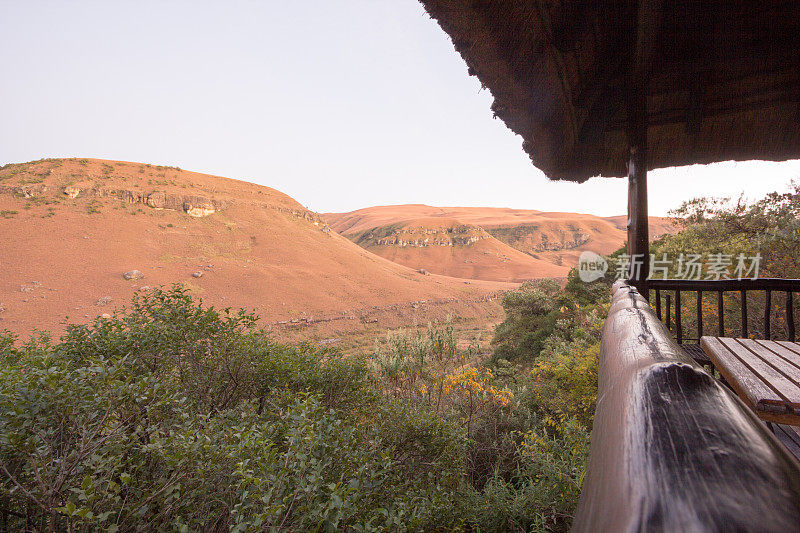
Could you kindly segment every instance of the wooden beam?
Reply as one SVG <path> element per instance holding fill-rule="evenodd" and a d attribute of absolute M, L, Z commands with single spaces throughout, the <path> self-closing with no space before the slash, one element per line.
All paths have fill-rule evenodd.
<path fill-rule="evenodd" d="M 647 282 L 650 267 L 647 183 L 647 132 L 648 126 L 647 87 L 657 46 L 664 6 L 664 0 L 639 0 L 635 14 L 636 26 L 636 37 L 627 79 L 627 124 L 626 130 L 630 154 L 628 166 L 628 252 L 632 266 L 628 278 L 646 300 L 650 297 Z"/>
<path fill-rule="evenodd" d="M 703 120 L 725 115 L 740 113 L 747 113 L 757 109 L 767 109 L 789 104 L 794 104 L 797 100 L 796 91 L 791 93 L 788 89 L 782 92 L 741 102 L 731 101 L 722 102 L 709 106 L 704 106 L 702 116 Z M 648 124 L 654 126 L 685 123 L 687 114 L 685 108 L 675 108 L 663 110 L 649 115 Z M 608 123 L 605 132 L 611 132 L 626 131 L 628 121 L 615 118 Z"/>
<path fill-rule="evenodd" d="M 598 370 L 598 398 L 591 438 L 591 452 L 572 532 L 662 531 L 792 531 L 800 521 L 800 465 L 744 403 L 691 359 L 678 345 L 644 300 L 629 287 L 619 283 L 614 286 L 612 303 L 603 331 Z"/>
<path fill-rule="evenodd" d="M 630 148 L 630 158 L 628 166 L 628 253 L 630 260 L 629 278 L 633 284 L 645 298 L 649 298 L 649 290 L 647 284 L 650 265 L 649 240 L 648 202 L 647 193 L 647 162 L 646 127 L 639 123 L 637 127 L 638 131 Z"/>
<path fill-rule="evenodd" d="M 647 117 L 646 98 L 643 85 L 639 80 L 632 80 L 630 91 L 627 100 L 628 105 L 627 114 L 628 118 L 627 133 L 629 146 L 628 181 L 628 200 L 627 249 L 630 260 L 629 280 L 645 298 L 650 298 L 647 283 L 650 265 L 647 178 Z"/>

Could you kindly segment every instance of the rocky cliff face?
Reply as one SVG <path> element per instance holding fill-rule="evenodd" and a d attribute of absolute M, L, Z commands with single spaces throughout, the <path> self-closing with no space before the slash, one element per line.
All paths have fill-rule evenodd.
<path fill-rule="evenodd" d="M 169 194 L 162 192 L 146 192 L 124 189 L 96 188 L 81 188 L 74 186 L 68 186 L 64 188 L 63 193 L 71 198 L 77 198 L 82 196 L 102 198 L 107 197 L 117 198 L 129 204 L 142 204 L 154 209 L 164 209 L 182 211 L 191 216 L 198 218 L 208 216 L 227 207 L 229 202 L 210 198 L 204 196 Z"/>
<path fill-rule="evenodd" d="M 518 226 L 510 226 L 490 228 L 486 230 L 497 239 L 521 251 L 528 253 L 569 250 L 581 247 L 591 240 L 591 235 L 581 232 L 578 228 L 566 226 L 563 230 L 546 232 L 536 225 L 520 225 Z"/>
<path fill-rule="evenodd" d="M 212 198 L 200 195 L 192 195 L 172 194 L 158 191 L 146 192 L 137 190 L 99 187 L 84 187 L 73 185 L 58 188 L 43 183 L 17 186 L 0 186 L 0 194 L 6 194 L 25 199 L 32 199 L 61 194 L 71 199 L 88 198 L 116 198 L 128 204 L 139 204 L 154 209 L 163 209 L 183 212 L 190 216 L 197 218 L 202 218 L 223 210 L 232 204 L 235 200 Z M 291 208 L 270 204 L 260 204 L 263 208 L 273 210 L 311 222 L 326 232 L 330 231 L 327 225 L 317 213 L 308 210 Z"/>
<path fill-rule="evenodd" d="M 229 202 L 196 195 L 185 195 L 169 194 L 162 192 L 144 192 L 135 190 L 108 188 L 92 188 L 73 186 L 66 186 L 61 189 L 62 194 L 72 199 L 84 197 L 89 198 L 117 198 L 129 204 L 142 204 L 153 209 L 166 209 L 184 212 L 192 217 L 202 217 L 210 215 L 227 207 Z M 43 196 L 54 193 L 50 186 L 43 184 L 12 186 L 0 186 L 0 194 L 9 194 L 19 197 L 29 199 Z"/>
<path fill-rule="evenodd" d="M 482 229 L 474 225 L 457 224 L 450 226 L 433 227 L 421 225 L 413 226 L 392 226 L 372 229 L 355 236 L 355 241 L 360 245 L 366 247 L 371 245 L 386 246 L 412 247 L 447 246 L 469 246 L 491 236 Z"/>

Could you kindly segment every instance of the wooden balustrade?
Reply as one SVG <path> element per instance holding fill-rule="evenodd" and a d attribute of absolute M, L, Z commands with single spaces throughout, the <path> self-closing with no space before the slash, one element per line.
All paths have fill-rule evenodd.
<path fill-rule="evenodd" d="M 599 382 L 598 399 L 591 440 L 591 454 L 573 527 L 573 531 L 791 531 L 800 524 L 800 465 L 756 416 L 730 391 L 686 355 L 641 295 L 629 285 L 617 282 L 603 332 L 598 371 Z"/>
<path fill-rule="evenodd" d="M 649 288 L 655 291 L 655 311 L 659 319 L 665 321 L 668 329 L 672 330 L 671 302 L 674 301 L 674 330 L 679 345 L 688 340 L 698 341 L 704 332 L 704 293 L 717 293 L 717 304 L 718 336 L 725 336 L 725 310 L 724 293 L 729 292 L 739 292 L 741 315 L 739 337 L 748 337 L 750 332 L 748 309 L 748 292 L 761 291 L 765 292 L 764 325 L 763 338 L 772 339 L 772 292 L 781 292 L 785 293 L 785 316 L 787 337 L 791 342 L 796 340 L 793 303 L 793 292 L 800 292 L 800 279 L 761 278 L 757 279 L 694 280 L 660 279 L 647 280 Z M 684 310 L 681 303 L 681 292 L 696 292 L 696 318 L 695 327 L 697 336 L 689 339 L 684 336 L 683 319 Z M 662 316 L 661 307 L 662 292 L 666 291 L 666 316 Z"/>

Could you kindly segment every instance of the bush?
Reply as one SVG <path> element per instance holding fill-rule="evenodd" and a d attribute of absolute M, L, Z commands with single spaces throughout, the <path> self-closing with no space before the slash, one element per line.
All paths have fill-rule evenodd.
<path fill-rule="evenodd" d="M 0 335 L 0 510 L 9 517 L 8 529 L 99 530 L 364 530 L 565 530 L 574 505 L 586 450 L 585 431 L 567 416 L 549 418 L 533 407 L 523 393 L 531 378 L 512 390 L 509 374 L 485 367 L 472 350 L 458 352 L 452 329 L 445 325 L 391 336 L 378 365 L 303 343 L 291 346 L 278 344 L 258 327 L 255 314 L 204 307 L 179 286 L 137 294 L 127 309 L 87 325 L 72 325 L 57 343 L 41 333 L 21 345 L 11 334 Z"/>
<path fill-rule="evenodd" d="M 408 475 L 405 453 L 398 444 L 386 443 L 378 428 L 364 420 L 363 413 L 377 410 L 370 372 L 363 360 L 348 358 L 307 345 L 279 346 L 256 327 L 256 317 L 243 312 L 218 311 L 195 304 L 182 288 L 137 294 L 130 309 L 87 326 L 71 326 L 58 344 L 43 335 L 17 348 L 10 334 L 0 338 L 0 459 L 2 480 L 0 507 L 10 511 L 12 520 L 42 524 L 42 528 L 173 529 L 232 528 L 333 529 L 340 525 L 405 523 L 429 508 L 410 503 L 421 499 L 438 502 L 427 482 Z M 403 442 L 411 446 L 426 433 L 414 430 Z M 378 505 L 394 499 L 396 506 Z"/>
<path fill-rule="evenodd" d="M 559 348 L 555 345 L 595 343 L 599 341 L 601 326 L 606 314 L 609 300 L 609 285 L 605 280 L 589 283 L 580 282 L 576 269 L 572 269 L 563 290 L 555 280 L 548 279 L 523 283 L 519 290 L 506 292 L 502 302 L 507 318 L 497 327 L 493 343 L 495 347 L 493 361 L 505 360 L 530 365 L 543 354 L 557 355 L 565 350 L 566 346 Z"/>

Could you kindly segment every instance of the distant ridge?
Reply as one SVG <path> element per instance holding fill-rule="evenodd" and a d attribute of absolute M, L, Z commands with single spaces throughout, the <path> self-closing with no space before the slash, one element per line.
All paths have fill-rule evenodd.
<path fill-rule="evenodd" d="M 407 204 L 366 208 L 346 213 L 329 213 L 322 215 L 330 227 L 373 253 L 404 265 L 446 275 L 498 281 L 521 281 L 534 278 L 565 276 L 576 263 L 580 254 L 584 249 L 607 255 L 623 246 L 627 236 L 625 216 L 601 217 L 593 215 L 504 208 L 438 207 L 421 204 Z M 432 231 L 442 224 L 467 226 L 483 232 L 487 237 L 478 242 L 454 246 L 446 251 L 434 246 L 409 246 L 403 244 L 410 228 L 415 228 L 417 235 Z M 655 238 L 678 229 L 672 218 L 650 217 L 651 236 Z M 396 242 L 391 242 L 386 235 L 394 235 Z M 370 238 L 381 234 L 383 239 Z"/>

